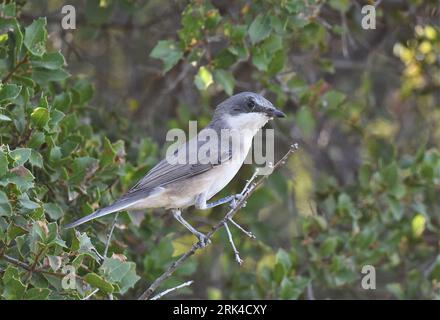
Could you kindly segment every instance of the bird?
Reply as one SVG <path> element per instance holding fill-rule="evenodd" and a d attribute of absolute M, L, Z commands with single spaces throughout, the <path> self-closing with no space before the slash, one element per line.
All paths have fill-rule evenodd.
<path fill-rule="evenodd" d="M 241 195 L 232 195 L 210 203 L 207 202 L 230 183 L 241 167 L 250 149 L 255 134 L 270 120 L 274 118 L 282 118 L 286 116 L 283 112 L 273 106 L 271 102 L 259 94 L 251 92 L 241 92 L 226 99 L 215 108 L 211 122 L 194 137 L 183 143 L 173 152 L 155 166 L 126 193 L 110 205 L 100 209 L 65 226 L 66 229 L 75 227 L 94 219 L 124 210 L 141 210 L 151 208 L 164 208 L 171 211 L 174 217 L 178 221 L 197 237 L 199 246 L 204 247 L 210 243 L 209 239 L 195 228 L 182 217 L 182 210 L 192 206 L 202 210 L 228 203 L 233 204 Z M 227 143 L 221 143 L 225 132 L 234 132 L 228 136 Z M 196 155 L 195 160 L 191 161 L 190 157 Z M 221 136 L 221 141 L 215 138 Z"/>

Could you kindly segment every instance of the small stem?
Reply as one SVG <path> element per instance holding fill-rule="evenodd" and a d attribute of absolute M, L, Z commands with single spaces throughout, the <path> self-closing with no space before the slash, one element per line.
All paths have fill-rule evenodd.
<path fill-rule="evenodd" d="M 1 82 L 4 83 L 6 83 L 13 75 L 18 69 L 21 65 L 26 64 L 29 60 L 29 58 L 27 54 L 26 54 L 21 61 L 19 61 L 13 69 L 9 71 L 9 73 L 3 78 Z"/>
<path fill-rule="evenodd" d="M 228 220 L 236 227 L 245 234 L 249 237 L 253 239 L 256 239 L 256 236 L 251 232 L 246 230 L 237 223 L 231 218 Z"/>
<path fill-rule="evenodd" d="M 81 300 L 87 300 L 89 299 L 100 290 L 98 289 L 96 289 L 88 295 Z"/>
<path fill-rule="evenodd" d="M 2 258 L 6 261 L 24 269 L 28 271 L 29 271 L 31 270 L 31 266 L 19 260 L 4 254 L 0 256 L 0 258 Z M 64 273 L 55 272 L 44 270 L 45 269 L 36 268 L 34 271 L 34 272 L 47 274 L 59 277 L 63 277 L 67 275 Z"/>
<path fill-rule="evenodd" d="M 109 234 L 108 232 L 107 240 L 104 252 L 103 254 L 104 258 L 108 256 L 107 255 L 109 247 L 111 240 L 112 235 L 116 224 L 119 213 L 117 213 L 114 218 L 111 228 Z"/>
<path fill-rule="evenodd" d="M 229 242 L 230 242 L 234 252 L 235 258 L 235 259 L 240 266 L 243 262 L 244 261 L 240 258 L 239 253 L 235 245 L 233 240 L 232 235 L 226 222 L 224 225 L 224 226 L 226 230 L 228 236 Z"/>
<path fill-rule="evenodd" d="M 165 295 L 169 293 L 177 290 L 184 287 L 189 286 L 195 281 L 191 280 L 172 288 L 166 290 L 158 294 L 149 300 L 157 300 L 164 296 Z"/>

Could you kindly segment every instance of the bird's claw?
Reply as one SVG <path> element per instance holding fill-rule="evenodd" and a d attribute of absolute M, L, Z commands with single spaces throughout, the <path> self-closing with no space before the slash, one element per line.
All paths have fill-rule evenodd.
<path fill-rule="evenodd" d="M 201 233 L 196 235 L 199 241 L 198 240 L 197 246 L 200 248 L 204 248 L 210 244 L 211 244 L 211 240 L 205 235 Z"/>
<path fill-rule="evenodd" d="M 243 197 L 244 196 L 240 194 L 236 194 L 235 196 L 234 194 L 234 198 L 230 203 L 230 207 L 234 209 L 236 208 L 237 204 L 237 202 L 241 200 Z M 242 204 L 242 207 L 245 207 L 246 206 L 246 202 L 245 200 Z"/>

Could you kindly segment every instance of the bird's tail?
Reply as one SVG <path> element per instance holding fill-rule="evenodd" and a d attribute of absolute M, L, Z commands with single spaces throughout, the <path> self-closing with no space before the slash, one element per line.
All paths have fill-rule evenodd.
<path fill-rule="evenodd" d="M 121 203 L 115 202 L 115 203 L 107 207 L 98 210 L 89 215 L 84 217 L 65 226 L 63 227 L 66 229 L 72 228 L 80 225 L 91 220 L 110 214 L 116 212 L 120 211 L 129 207 L 134 203 L 128 203 L 128 204 L 123 202 Z"/>

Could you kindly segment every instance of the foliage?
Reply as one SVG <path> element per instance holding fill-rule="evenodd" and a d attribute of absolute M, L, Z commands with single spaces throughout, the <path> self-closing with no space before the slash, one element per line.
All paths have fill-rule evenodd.
<path fill-rule="evenodd" d="M 194 1 L 169 7 L 161 17 L 164 2 L 94 1 L 78 4 L 78 30 L 73 31 L 74 41 L 66 40 L 57 28 L 59 21 L 51 21 L 48 8 L 59 8 L 59 2 L 49 1 L 47 10 L 39 12 L 31 0 L 23 6 L 10 0 L 0 5 L 0 295 L 6 299 L 80 299 L 98 289 L 93 298 L 135 298 L 196 240 L 160 211 L 119 215 L 107 257 L 99 258 L 105 250 L 113 217 L 105 217 L 74 230 L 62 230 L 62 225 L 112 202 L 155 164 L 162 153 L 158 146 L 167 127 L 186 127 L 188 120 L 198 118 L 200 127 L 209 121 L 212 106 L 227 95 L 246 90 L 262 92 L 288 115 L 288 121 L 275 123 L 279 155 L 293 142 L 299 141 L 302 149 L 290 159 L 283 171 L 274 173 L 237 216 L 237 221 L 257 235 L 257 242 L 246 238 L 237 230 L 231 230 L 245 265 L 238 267 L 223 231 L 214 237 L 213 244 L 189 260 L 160 289 L 170 288 L 192 278 L 194 286 L 177 291 L 185 298 L 262 298 L 279 299 L 320 298 L 440 298 L 440 259 L 439 250 L 440 206 L 438 195 L 440 184 L 440 115 L 439 104 L 440 36 L 435 1 L 412 1 L 405 5 L 382 2 L 377 8 L 378 31 L 361 29 L 360 1 L 331 0 L 327 1 Z M 205 231 L 225 214 L 222 208 L 202 212 L 190 209 L 187 215 Z M 361 286 L 364 265 L 376 267 L 377 290 L 364 290 Z M 239 190 L 253 168 L 246 168 L 224 194 Z M 145 78 L 132 70 L 147 73 L 148 66 L 156 70 Z M 131 51 L 142 52 L 141 59 L 129 59 Z M 71 288 L 68 280 L 73 269 L 76 274 Z M 146 43 L 151 59 L 141 48 Z M 98 71 L 108 70 L 104 80 Z M 128 19 L 118 20 L 117 12 Z M 166 23 L 155 29 L 154 23 Z"/>

